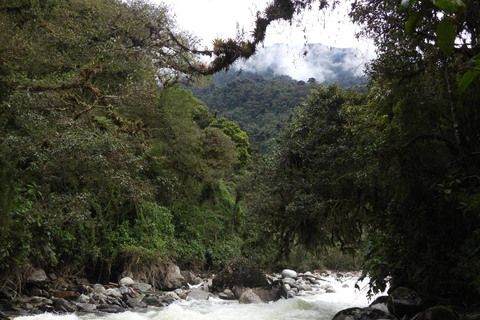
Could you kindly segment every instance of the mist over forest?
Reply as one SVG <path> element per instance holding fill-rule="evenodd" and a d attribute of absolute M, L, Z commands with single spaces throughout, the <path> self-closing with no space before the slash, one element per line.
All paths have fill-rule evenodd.
<path fill-rule="evenodd" d="M 339 48 L 331 47 L 318 43 L 312 43 L 304 46 L 301 45 L 293 46 L 286 44 L 276 44 L 272 46 L 260 48 L 256 54 L 247 60 L 241 60 L 236 63 L 234 67 L 246 71 L 261 73 L 267 73 L 270 69 L 273 70 L 275 76 L 287 75 L 296 80 L 308 81 L 311 78 L 315 78 L 317 82 L 324 83 L 332 83 L 348 77 L 351 83 L 362 84 L 366 83 L 366 78 L 364 74 L 365 64 L 373 57 L 357 48 Z"/>

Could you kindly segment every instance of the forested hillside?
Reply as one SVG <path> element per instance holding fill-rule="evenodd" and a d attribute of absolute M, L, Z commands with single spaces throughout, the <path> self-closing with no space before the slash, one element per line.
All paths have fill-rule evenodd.
<path fill-rule="evenodd" d="M 234 122 L 215 120 L 205 105 L 175 83 L 192 81 L 192 75 L 184 71 L 189 63 L 196 63 L 193 56 L 182 52 L 169 33 L 176 28 L 166 9 L 139 2 L 122 2 L 114 0 L 72 1 L 4 1 L 0 6 L 1 35 L 0 82 L 0 276 L 7 276 L 13 272 L 22 280 L 22 267 L 34 266 L 62 272 L 82 273 L 95 279 L 107 281 L 127 266 L 147 271 L 170 261 L 208 267 L 221 265 L 233 257 L 257 252 L 255 228 L 238 203 L 235 181 L 248 161 L 248 137 Z M 176 30 L 175 39 L 194 45 L 187 33 Z"/>
<path fill-rule="evenodd" d="M 205 102 L 218 117 L 223 117 L 236 123 L 248 134 L 251 147 L 259 150 L 262 154 L 266 153 L 274 138 L 278 136 L 288 125 L 292 119 L 294 109 L 301 104 L 318 84 L 315 78 L 310 78 L 306 81 L 293 79 L 287 75 L 276 75 L 280 70 L 269 67 L 265 69 L 260 68 L 254 72 L 250 71 L 235 69 L 215 74 L 210 81 L 210 85 L 206 88 L 190 88 L 194 96 Z M 343 83 L 353 84 L 353 86 L 343 88 L 348 90 L 363 91 L 366 78 L 357 78 L 350 69 L 348 75 L 334 73 L 330 75 L 331 81 L 340 84 L 339 79 L 343 77 Z M 345 59 L 346 52 L 336 53 Z M 254 56 L 251 60 L 259 62 L 260 57 Z M 248 62 L 249 69 L 253 69 L 253 62 Z M 333 71 L 325 68 L 324 73 L 329 73 Z M 326 66 L 318 66 L 320 71 Z M 265 67 L 265 63 L 260 65 Z"/>
<path fill-rule="evenodd" d="M 193 89 L 193 94 L 207 104 L 212 112 L 218 113 L 217 117 L 221 117 L 236 122 L 248 134 L 251 147 L 258 149 L 261 153 L 265 154 L 271 144 L 271 139 L 275 138 L 290 122 L 292 118 L 292 110 L 300 104 L 307 96 L 315 85 L 314 83 L 300 83 L 287 77 L 267 78 L 251 74 L 240 79 L 232 79 L 224 83 L 216 81 L 207 89 Z"/>

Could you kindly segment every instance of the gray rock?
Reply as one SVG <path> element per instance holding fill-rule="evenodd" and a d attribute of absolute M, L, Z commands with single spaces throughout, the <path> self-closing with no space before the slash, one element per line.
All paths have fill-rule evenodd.
<path fill-rule="evenodd" d="M 187 295 L 187 293 L 182 289 L 177 289 L 173 291 L 179 298 L 183 300 L 184 299 L 186 299 Z"/>
<path fill-rule="evenodd" d="M 40 268 L 34 271 L 27 277 L 27 281 L 32 282 L 42 282 L 47 280 L 48 278 L 44 270 Z"/>
<path fill-rule="evenodd" d="M 313 290 L 311 286 L 307 284 L 302 284 L 298 286 L 298 289 L 304 291 L 311 291 Z"/>
<path fill-rule="evenodd" d="M 202 291 L 191 291 L 191 292 L 187 294 L 186 300 L 188 301 L 193 300 L 208 300 L 211 295 L 210 293 Z"/>
<path fill-rule="evenodd" d="M 173 290 L 184 287 L 188 287 L 188 284 L 184 277 L 181 275 L 179 267 L 175 265 L 173 265 L 169 267 L 168 266 L 165 278 L 160 281 L 159 280 L 158 286 L 163 290 Z"/>
<path fill-rule="evenodd" d="M 295 271 L 288 269 L 284 269 L 282 272 L 282 277 L 285 278 L 290 278 L 297 279 L 298 277 L 297 271 L 296 273 Z"/>
<path fill-rule="evenodd" d="M 72 301 L 71 303 L 79 310 L 77 311 L 86 312 L 92 312 L 96 310 L 97 308 L 98 307 L 94 304 L 78 302 Z"/>
<path fill-rule="evenodd" d="M 232 292 L 233 292 L 236 299 L 240 299 L 240 298 L 244 292 L 245 291 L 248 289 L 241 285 L 237 285 L 232 288 Z"/>
<path fill-rule="evenodd" d="M 171 298 L 175 300 L 181 300 L 181 298 L 174 292 L 166 292 L 164 295 L 164 299 L 169 298 Z"/>
<path fill-rule="evenodd" d="M 221 293 L 219 293 L 219 298 L 225 300 L 235 300 L 235 295 L 230 289 L 226 289 Z"/>
<path fill-rule="evenodd" d="M 133 286 L 135 282 L 132 278 L 128 277 L 123 277 L 125 278 L 120 279 L 119 284 L 121 286 L 126 286 L 128 287 Z"/>
<path fill-rule="evenodd" d="M 120 298 L 122 297 L 122 294 L 118 288 L 110 288 L 105 290 L 105 295 L 113 297 Z"/>
<path fill-rule="evenodd" d="M 128 287 L 124 286 L 120 286 L 118 289 L 119 291 L 122 295 L 126 294 L 130 294 L 131 292 L 131 291 Z"/>
<path fill-rule="evenodd" d="M 133 285 L 134 290 L 142 292 L 146 292 L 152 289 L 152 285 L 145 283 L 139 282 L 135 282 Z"/>
<path fill-rule="evenodd" d="M 388 309 L 387 304 L 388 296 L 386 295 L 382 296 L 380 296 L 375 299 L 369 306 L 371 308 L 382 310 L 384 312 L 388 313 Z"/>
<path fill-rule="evenodd" d="M 31 297 L 28 302 L 33 305 L 37 305 L 42 304 L 45 299 L 46 298 L 35 296 L 33 297 Z"/>
<path fill-rule="evenodd" d="M 106 290 L 103 285 L 97 283 L 93 285 L 93 292 L 96 293 L 100 293 L 105 294 L 106 292 Z"/>
<path fill-rule="evenodd" d="M 292 287 L 293 286 L 297 283 L 296 282 L 293 278 L 289 277 L 284 277 L 286 278 L 282 279 L 283 283 L 286 284 L 287 284 Z"/>
<path fill-rule="evenodd" d="M 147 307 L 147 304 L 144 302 L 136 298 L 132 297 L 128 295 L 124 295 L 123 297 L 123 301 L 127 304 L 128 307 L 133 308 L 143 308 Z"/>
<path fill-rule="evenodd" d="M 316 279 L 312 277 L 307 277 L 306 280 L 307 281 L 312 284 L 317 285 L 321 284 L 319 283 L 321 282 Z"/>
<path fill-rule="evenodd" d="M 106 313 L 119 313 L 127 311 L 125 309 L 125 308 L 115 305 L 112 305 L 104 304 L 99 306 L 98 305 L 98 310 L 99 310 Z"/>
<path fill-rule="evenodd" d="M 77 311 L 77 308 L 66 300 L 62 298 L 55 300 L 53 304 L 54 310 L 61 312 L 73 312 Z"/>
<path fill-rule="evenodd" d="M 336 293 L 336 291 L 333 287 L 329 286 L 325 288 L 325 292 L 328 293 Z"/>
<path fill-rule="evenodd" d="M 197 277 L 190 271 L 180 271 L 181 275 L 184 277 L 187 282 L 187 283 L 193 285 L 194 283 L 194 279 Z"/>
<path fill-rule="evenodd" d="M 82 294 L 77 298 L 77 302 L 82 303 L 89 303 L 87 302 L 91 299 L 89 297 L 83 294 Z"/>
<path fill-rule="evenodd" d="M 163 299 L 156 295 L 147 295 L 141 300 L 149 306 L 160 307 L 164 306 L 163 305 Z"/>
<path fill-rule="evenodd" d="M 239 299 L 239 303 L 242 304 L 252 304 L 252 303 L 256 304 L 263 303 L 262 299 L 250 289 L 246 289 L 242 294 L 240 298 Z"/>
<path fill-rule="evenodd" d="M 377 309 L 367 308 L 351 308 L 340 311 L 331 320 L 394 320 L 397 318 L 392 315 Z"/>

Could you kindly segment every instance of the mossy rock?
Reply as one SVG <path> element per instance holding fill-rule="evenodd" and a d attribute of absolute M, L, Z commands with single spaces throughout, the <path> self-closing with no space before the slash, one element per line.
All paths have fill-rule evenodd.
<path fill-rule="evenodd" d="M 212 287 L 214 291 L 223 292 L 226 288 L 231 289 L 235 286 L 241 286 L 250 288 L 261 287 L 270 287 L 265 274 L 254 262 L 244 259 L 237 259 L 216 275 L 212 282 Z"/>
<path fill-rule="evenodd" d="M 412 320 L 457 320 L 459 319 L 457 314 L 450 308 L 445 306 L 434 306 L 416 315 Z"/>
<path fill-rule="evenodd" d="M 408 288 L 402 287 L 398 287 L 390 293 L 387 302 L 387 307 L 389 312 L 397 317 L 401 319 L 405 316 L 412 317 L 421 312 L 425 309 L 425 303 L 416 292 Z"/>

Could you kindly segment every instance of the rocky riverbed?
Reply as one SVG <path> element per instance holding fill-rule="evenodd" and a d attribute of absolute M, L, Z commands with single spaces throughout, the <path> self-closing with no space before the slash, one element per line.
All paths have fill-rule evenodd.
<path fill-rule="evenodd" d="M 171 266 L 163 279 L 155 284 L 150 284 L 131 276 L 122 277 L 117 283 L 102 284 L 98 283 L 91 283 L 86 279 L 76 279 L 72 281 L 61 280 L 53 273 L 48 274 L 42 269 L 35 270 L 28 278 L 25 288 L 20 291 L 5 284 L 0 292 L 0 319 L 11 319 L 19 316 L 39 314 L 47 312 L 56 313 L 119 313 L 134 308 L 165 307 L 180 300 L 206 300 L 213 296 L 227 300 L 237 300 L 241 303 L 262 303 L 291 298 L 300 295 L 314 294 L 320 292 L 335 292 L 330 281 L 341 281 L 358 275 L 351 272 L 345 273 L 326 271 L 299 273 L 287 269 L 278 274 L 262 274 L 258 269 L 237 265 L 226 269 L 218 274 L 207 276 L 200 276 L 188 271 L 181 270 L 176 266 Z"/>
<path fill-rule="evenodd" d="M 240 262 L 230 265 L 216 275 L 201 276 L 174 266 L 168 268 L 161 280 L 151 284 L 136 278 L 132 275 L 121 277 L 118 282 L 105 284 L 91 283 L 86 279 L 77 279 L 70 281 L 59 279 L 52 273 L 47 274 L 44 270 L 38 269 L 31 273 L 22 291 L 4 284 L 0 291 L 0 320 L 11 319 L 20 316 L 48 313 L 64 314 L 73 313 L 91 313 L 98 314 L 119 313 L 133 309 L 137 310 L 150 307 L 164 308 L 176 302 L 195 300 L 207 300 L 212 297 L 225 300 L 238 300 L 238 304 L 257 304 L 273 302 L 282 299 L 319 295 L 327 295 L 348 286 L 353 286 L 360 276 L 360 272 L 337 272 L 328 270 L 300 273 L 287 269 L 275 274 L 266 274 L 254 266 Z M 455 306 L 443 305 L 426 301 L 415 292 L 407 288 L 400 287 L 390 291 L 388 295 L 380 296 L 367 307 L 354 307 L 341 310 L 334 316 L 332 320 L 378 320 L 382 319 L 397 320 L 480 320 L 477 314 L 464 312 Z"/>

